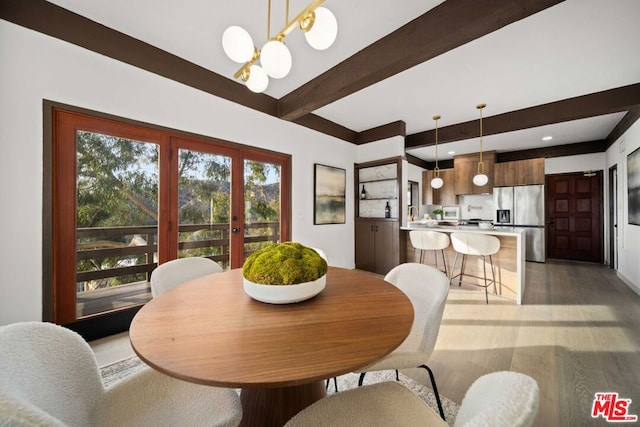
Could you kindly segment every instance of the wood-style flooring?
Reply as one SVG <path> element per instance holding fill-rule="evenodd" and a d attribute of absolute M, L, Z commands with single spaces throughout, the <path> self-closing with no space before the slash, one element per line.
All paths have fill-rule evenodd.
<path fill-rule="evenodd" d="M 614 270 L 602 265 L 548 260 L 545 264 L 527 263 L 525 292 L 523 305 L 519 306 L 499 297 L 491 296 L 488 306 L 484 300 L 484 292 L 464 291 L 451 287 L 435 350 L 428 364 L 433 370 L 441 393 L 457 402 L 461 402 L 465 392 L 474 380 L 485 373 L 502 370 L 511 370 L 528 374 L 537 380 L 540 388 L 540 406 L 535 426 L 575 426 L 610 425 L 602 418 L 594 419 L 590 416 L 595 392 L 617 392 L 620 398 L 632 399 L 629 413 L 640 416 L 640 297 L 618 278 Z M 428 385 L 426 377 L 412 370 L 411 376 Z"/>
<path fill-rule="evenodd" d="M 452 285 L 448 298 L 435 351 L 428 363 L 433 370 L 441 393 L 459 404 L 472 382 L 482 375 L 493 371 L 511 370 L 528 374 L 537 380 L 540 388 L 540 406 L 535 426 L 598 426 L 611 425 L 602 418 L 594 419 L 590 415 L 595 392 L 617 392 L 620 398 L 631 399 L 630 414 L 640 415 L 640 297 L 618 278 L 614 270 L 600 265 L 548 260 L 545 264 L 527 263 L 524 303 L 519 307 L 511 299 L 490 295 L 490 303 L 485 305 L 484 290 L 477 288 L 462 289 Z M 91 343 L 102 366 L 132 353 L 126 333 L 108 338 Z M 404 372 L 424 384 L 430 384 L 424 372 L 413 370 Z"/>

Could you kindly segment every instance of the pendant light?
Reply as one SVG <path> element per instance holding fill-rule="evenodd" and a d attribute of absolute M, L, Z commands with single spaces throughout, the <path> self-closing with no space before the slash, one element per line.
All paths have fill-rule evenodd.
<path fill-rule="evenodd" d="M 267 25 L 267 33 L 266 42 L 260 50 L 254 45 L 253 40 L 247 31 L 238 26 L 232 26 L 226 29 L 223 34 L 222 41 L 224 51 L 231 60 L 244 64 L 233 76 L 242 80 L 251 91 L 260 93 L 267 89 L 269 78 L 278 79 L 286 77 L 292 68 L 292 54 L 284 42 L 286 36 L 297 27 L 303 32 L 308 43 L 313 49 L 322 50 L 329 48 L 336 40 L 338 28 L 336 18 L 330 10 L 320 6 L 326 0 L 314 0 L 295 17 L 290 21 L 289 16 L 289 0 L 286 0 L 285 26 L 275 35 L 271 36 L 271 0 L 268 0 Z M 261 65 L 256 65 L 259 60 Z"/>
<path fill-rule="evenodd" d="M 478 104 L 476 107 L 480 112 L 480 160 L 478 164 L 478 168 L 477 173 L 473 178 L 473 184 L 477 186 L 485 186 L 488 182 L 488 178 L 484 171 L 483 154 L 482 149 L 483 151 L 482 138 L 483 131 L 482 124 L 482 109 L 486 107 L 486 104 Z"/>
<path fill-rule="evenodd" d="M 432 116 L 435 121 L 436 125 L 435 130 L 435 147 L 436 165 L 433 171 L 434 176 L 430 183 L 431 187 L 435 189 L 440 189 L 443 185 L 443 180 L 440 176 L 440 171 L 438 165 L 438 120 L 442 117 L 439 115 Z"/>

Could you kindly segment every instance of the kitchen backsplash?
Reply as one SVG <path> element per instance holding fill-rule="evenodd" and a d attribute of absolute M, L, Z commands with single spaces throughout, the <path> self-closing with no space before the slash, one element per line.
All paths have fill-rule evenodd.
<path fill-rule="evenodd" d="M 493 220 L 494 214 L 494 204 L 492 195 L 466 195 L 462 196 L 459 196 L 458 200 L 461 207 L 461 219 L 466 219 L 479 218 L 485 220 Z"/>
<path fill-rule="evenodd" d="M 458 198 L 460 209 L 460 219 L 465 220 L 478 218 L 485 220 L 494 220 L 494 204 L 492 195 L 465 195 L 463 196 L 458 196 Z M 442 207 L 439 205 L 423 205 L 421 208 L 421 217 L 425 212 L 433 216 L 432 211 L 437 208 Z"/>

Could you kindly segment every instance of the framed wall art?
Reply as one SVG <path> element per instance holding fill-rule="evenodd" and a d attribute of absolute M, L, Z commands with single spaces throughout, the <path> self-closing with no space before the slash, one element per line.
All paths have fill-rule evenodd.
<path fill-rule="evenodd" d="M 627 156 L 627 170 L 628 200 L 628 224 L 640 225 L 640 148 L 638 148 Z"/>
<path fill-rule="evenodd" d="M 327 224 L 344 224 L 346 216 L 346 170 L 344 169 L 318 164 L 314 164 L 314 225 Z"/>

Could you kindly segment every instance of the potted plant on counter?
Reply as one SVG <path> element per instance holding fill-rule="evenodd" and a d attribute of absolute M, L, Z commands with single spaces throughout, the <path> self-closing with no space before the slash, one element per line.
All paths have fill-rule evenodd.
<path fill-rule="evenodd" d="M 326 275 L 328 268 L 326 260 L 313 249 L 296 242 L 284 242 L 277 244 L 272 244 L 251 254 L 244 263 L 243 268 L 244 290 L 252 298 L 266 303 L 283 304 L 297 302 L 308 299 L 318 294 L 324 289 L 326 282 Z"/>
<path fill-rule="evenodd" d="M 436 209 L 432 212 L 435 216 L 436 220 L 442 220 L 443 210 L 441 209 Z"/>

